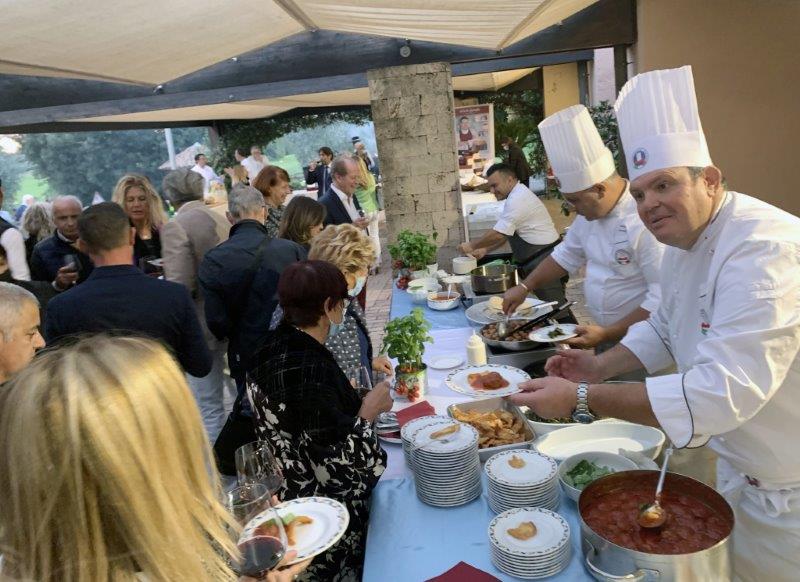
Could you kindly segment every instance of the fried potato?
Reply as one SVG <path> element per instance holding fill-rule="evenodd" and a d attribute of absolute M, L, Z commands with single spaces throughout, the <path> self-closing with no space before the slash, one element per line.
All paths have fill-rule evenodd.
<path fill-rule="evenodd" d="M 525 541 L 534 537 L 537 533 L 537 529 L 533 522 L 522 522 L 515 528 L 511 528 L 507 530 L 507 533 L 518 540 Z"/>
<path fill-rule="evenodd" d="M 481 412 L 474 410 L 462 411 L 458 407 L 454 407 L 452 415 L 456 420 L 469 424 L 479 431 L 479 448 L 486 448 L 517 443 L 526 441 L 527 436 L 527 427 L 519 418 L 509 411 L 500 409 L 487 412 Z"/>
<path fill-rule="evenodd" d="M 510 459 L 508 460 L 508 464 L 513 468 L 518 469 L 524 467 L 526 464 L 524 460 L 516 455 L 512 455 Z"/>

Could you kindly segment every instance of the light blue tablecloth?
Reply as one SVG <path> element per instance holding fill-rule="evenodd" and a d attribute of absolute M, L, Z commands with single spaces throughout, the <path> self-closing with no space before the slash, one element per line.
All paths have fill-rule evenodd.
<path fill-rule="evenodd" d="M 489 508 L 484 495 L 472 502 L 456 508 L 435 508 L 422 503 L 416 496 L 413 479 L 380 480 L 373 493 L 363 582 L 421 582 L 441 574 L 462 560 L 502 580 L 511 582 L 517 579 L 502 573 L 492 565 L 488 535 L 488 525 L 495 516 Z M 575 504 L 564 495 L 557 511 L 569 522 L 572 537 L 573 555 L 569 566 L 560 573 L 547 579 L 569 582 L 591 580 L 582 563 L 578 517 Z"/>
<path fill-rule="evenodd" d="M 462 305 L 448 311 L 438 311 L 430 309 L 426 304 L 414 304 L 410 296 L 406 291 L 398 289 L 393 284 L 392 291 L 392 298 L 390 314 L 390 320 L 395 318 L 404 316 L 409 314 L 412 308 L 417 307 L 422 308 L 425 314 L 425 318 L 431 323 L 433 330 L 442 329 L 449 329 L 469 327 L 470 323 L 465 314 L 465 310 Z"/>

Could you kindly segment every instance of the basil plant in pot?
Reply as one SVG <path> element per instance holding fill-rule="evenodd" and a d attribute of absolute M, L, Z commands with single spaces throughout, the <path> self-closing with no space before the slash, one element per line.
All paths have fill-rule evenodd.
<path fill-rule="evenodd" d="M 395 369 L 396 377 L 395 392 L 400 396 L 405 397 L 411 402 L 418 400 L 426 391 L 426 366 L 422 360 L 424 349 L 424 342 L 433 340 L 428 333 L 430 329 L 430 324 L 424 317 L 422 308 L 414 308 L 409 315 L 393 319 L 387 323 L 381 353 L 387 354 L 391 358 L 396 358 L 398 363 Z"/>
<path fill-rule="evenodd" d="M 393 262 L 393 268 L 399 270 L 398 288 L 405 289 L 410 278 L 424 278 L 438 270 L 436 259 L 438 249 L 435 243 L 437 236 L 435 231 L 432 236 L 433 243 L 426 234 L 404 230 L 398 234 L 396 244 L 388 246 Z"/>

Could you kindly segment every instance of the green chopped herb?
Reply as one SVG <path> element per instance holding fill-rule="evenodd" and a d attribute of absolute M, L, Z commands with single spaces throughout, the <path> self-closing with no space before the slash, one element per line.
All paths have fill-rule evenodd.
<path fill-rule="evenodd" d="M 607 467 L 598 465 L 590 461 L 583 459 L 565 474 L 565 480 L 568 484 L 580 490 L 584 488 L 590 483 L 599 478 L 614 472 L 613 470 Z"/>

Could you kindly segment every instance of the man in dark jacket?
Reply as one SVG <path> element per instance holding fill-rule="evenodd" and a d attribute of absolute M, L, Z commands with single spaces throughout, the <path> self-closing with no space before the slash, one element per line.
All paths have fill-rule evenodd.
<path fill-rule="evenodd" d="M 198 279 L 205 302 L 205 317 L 209 330 L 220 340 L 228 340 L 228 358 L 230 373 L 240 387 L 251 357 L 255 354 L 269 327 L 273 312 L 277 304 L 277 285 L 280 274 L 286 266 L 306 258 L 306 250 L 294 242 L 278 238 L 269 240 L 264 225 L 267 210 L 261 192 L 249 186 L 236 185 L 228 196 L 229 218 L 235 223 L 230 232 L 229 239 L 207 252 L 199 268 Z"/>
<path fill-rule="evenodd" d="M 531 175 L 531 171 L 525 156 L 524 151 L 508 136 L 501 138 L 501 145 L 507 153 L 507 163 L 514 171 L 517 178 L 524 186 L 528 187 L 529 179 Z"/>
<path fill-rule="evenodd" d="M 358 185 L 359 169 L 356 161 L 350 156 L 343 156 L 335 159 L 331 167 L 333 179 L 331 186 L 319 200 L 320 203 L 326 206 L 327 212 L 324 221 L 325 225 L 351 223 L 360 228 L 366 228 L 370 220 L 361 215 L 361 209 L 354 195 Z"/>
<path fill-rule="evenodd" d="M 60 196 L 55 199 L 52 205 L 53 221 L 57 229 L 52 236 L 38 243 L 34 248 L 30 262 L 31 280 L 51 282 L 59 290 L 65 290 L 86 280 L 92 272 L 93 266 L 89 257 L 78 249 L 78 219 L 81 214 L 82 208 L 80 200 L 73 196 Z"/>
<path fill-rule="evenodd" d="M 318 150 L 319 157 L 319 161 L 310 162 L 308 168 L 306 175 L 306 183 L 310 185 L 316 183 L 318 190 L 318 196 L 322 196 L 330 187 L 332 180 L 331 165 L 334 157 L 333 152 L 330 147 L 324 146 Z"/>
<path fill-rule="evenodd" d="M 169 348 L 185 371 L 191 375 L 203 377 L 210 372 L 212 365 L 211 355 L 206 344 L 193 302 L 187 289 L 183 285 L 149 277 L 132 264 L 135 231 L 121 207 L 111 202 L 91 206 L 81 214 L 78 223 L 81 247 L 91 258 L 96 267 L 84 283 L 58 295 L 49 302 L 45 322 L 45 338 L 49 344 L 76 334 L 101 332 L 135 334 L 161 341 Z"/>

